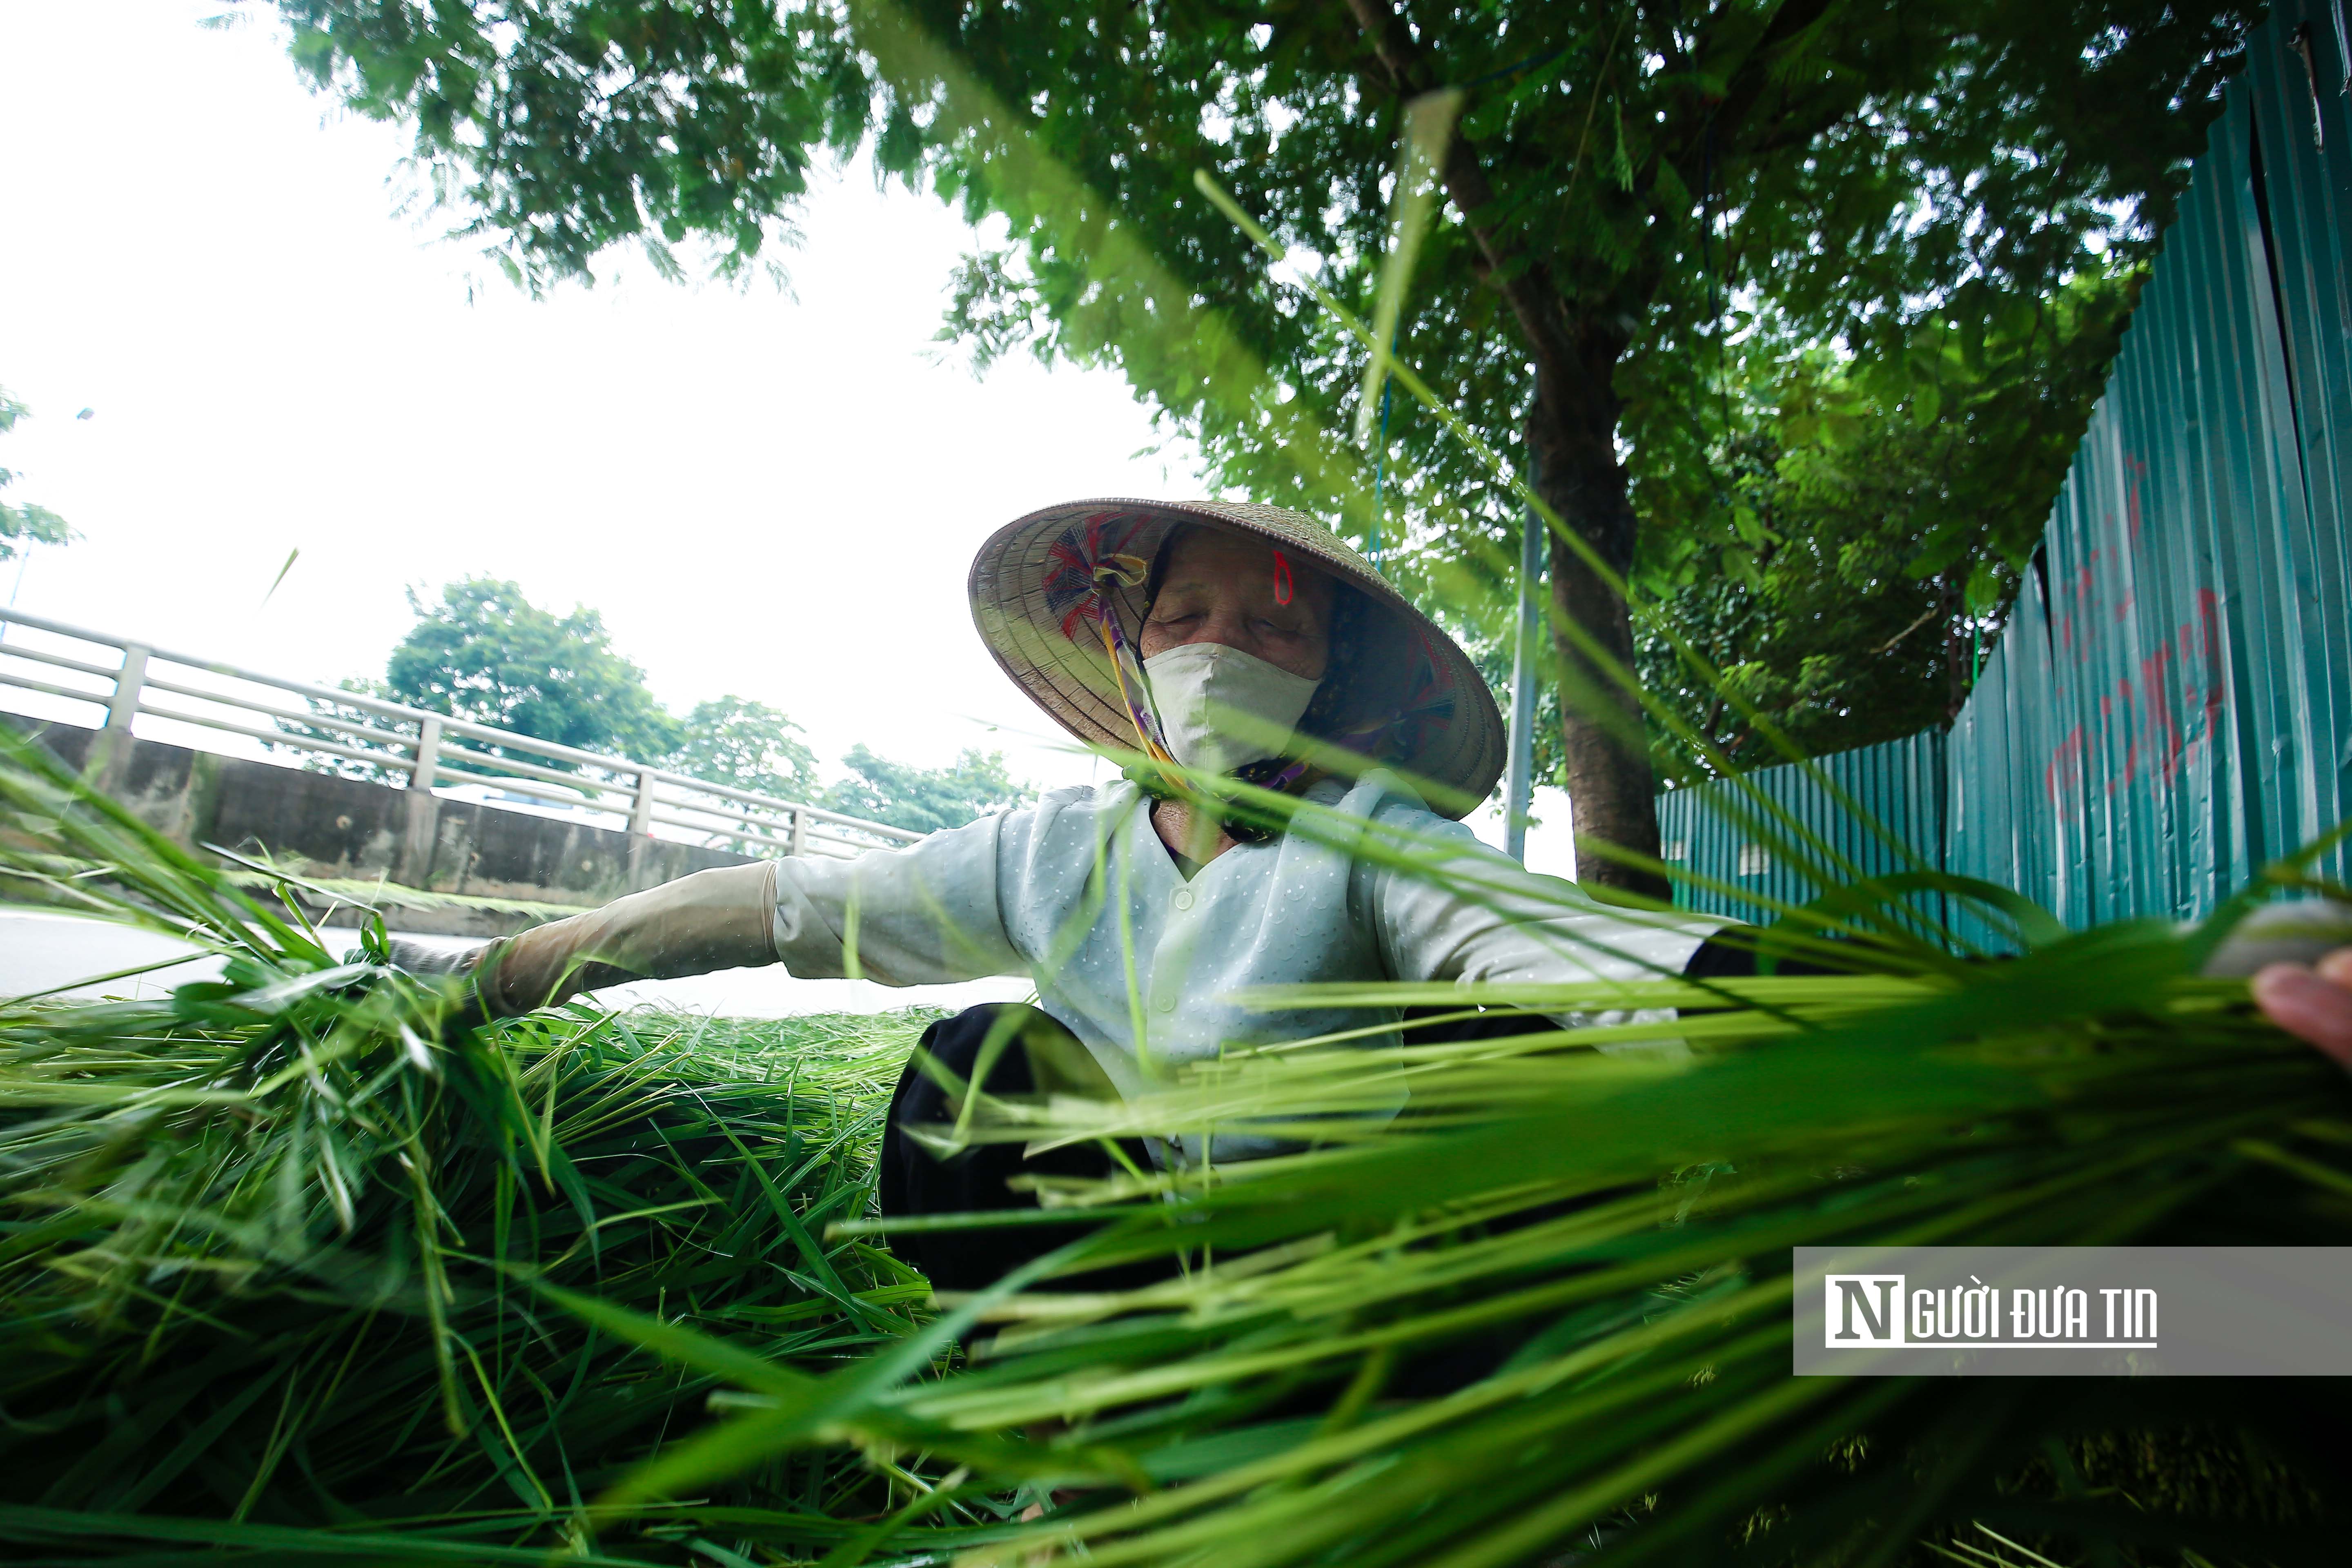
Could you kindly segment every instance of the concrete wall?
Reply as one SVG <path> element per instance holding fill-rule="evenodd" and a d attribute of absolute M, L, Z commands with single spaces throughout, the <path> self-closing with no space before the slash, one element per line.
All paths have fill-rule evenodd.
<path fill-rule="evenodd" d="M 288 869 L 314 879 L 380 880 L 440 894 L 585 908 L 708 868 L 745 863 L 746 857 L 368 782 L 138 740 L 118 773 L 114 795 L 149 824 L 190 848 L 213 845 L 249 856 L 263 853 Z M 404 909 L 390 922 L 401 929 L 496 935 L 536 922 L 527 914 L 427 906 Z M 31 731 L 76 769 L 86 767 L 100 731 L 52 723 Z"/>

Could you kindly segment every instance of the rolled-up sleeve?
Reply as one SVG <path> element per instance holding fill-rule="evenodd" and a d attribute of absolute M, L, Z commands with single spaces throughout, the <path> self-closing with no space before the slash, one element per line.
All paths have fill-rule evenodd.
<path fill-rule="evenodd" d="M 896 986 L 946 983 L 1029 972 L 1006 934 L 998 899 L 999 839 L 1013 812 L 935 834 L 906 849 L 869 851 L 848 860 L 793 857 L 779 861 L 772 932 L 777 955 L 793 975 L 803 978 L 860 977 Z"/>

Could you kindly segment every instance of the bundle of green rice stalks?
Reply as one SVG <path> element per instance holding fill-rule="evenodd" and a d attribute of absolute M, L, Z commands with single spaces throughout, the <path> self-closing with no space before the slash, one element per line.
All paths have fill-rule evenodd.
<path fill-rule="evenodd" d="M 987 1293 L 960 1310 L 997 1331 L 952 1377 L 816 1383 L 747 1370 L 716 1340 L 668 1334 L 663 1350 L 734 1386 L 712 1401 L 735 1417 L 668 1452 L 629 1484 L 634 1496 L 689 1497 L 743 1468 L 847 1431 L 880 1435 L 969 1466 L 956 1496 L 1023 1479 L 1047 1512 L 1017 1539 L 972 1546 L 968 1563 L 1248 1565 L 1723 1562 L 1863 1564 L 1935 1559 L 2183 1563 L 2341 1562 L 2347 1416 L 2330 1380 L 1849 1378 L 1791 1375 L 1791 1248 L 1800 1245 L 2352 1244 L 2352 1089 L 2339 1070 L 2252 1013 L 2242 982 L 2198 977 L 2241 902 L 2196 930 L 2149 920 L 2074 935 L 1987 889 L 1944 887 L 2015 918 L 2025 952 L 2002 963 L 1970 962 L 1919 937 L 1916 879 L 1791 912 L 1774 942 L 1852 968 L 1853 974 L 1577 986 L 1316 988 L 1258 998 L 1265 1006 L 1506 1005 L 1549 1016 L 1653 1009 L 1624 1023 L 1368 1052 L 1347 1037 L 1235 1053 L 1136 1100 L 983 1100 L 970 1135 L 1017 1142 L 1246 1130 L 1316 1145 L 1292 1156 L 1046 1190 L 1050 1203 L 1092 1207 L 1107 1223 L 1050 1260 L 1039 1290 Z M 1054 1291 L 1052 1275 L 1157 1258 L 1167 1282 L 1115 1295 Z M 1019 1467 L 991 1471 L 982 1443 L 1026 1433 Z M 929 1542 L 911 1520 L 870 1544 L 912 1553 Z"/>
<path fill-rule="evenodd" d="M 2352 1243 L 2352 1094 L 2340 1072 L 2252 1015 L 2242 984 L 2195 978 L 2234 907 L 2198 931 L 2144 921 L 2073 936 L 1998 898 L 2027 951 L 2009 963 L 1967 963 L 1919 934 L 1916 879 L 1790 912 L 1776 944 L 1853 969 L 1848 975 L 1482 992 L 1384 986 L 1260 1001 L 1666 1012 L 1633 1022 L 1376 1051 L 1343 1038 L 1233 1055 L 1133 1101 L 981 1100 L 966 1131 L 1000 1142 L 1286 1131 L 1309 1146 L 1291 1156 L 1045 1191 L 1106 1223 L 981 1297 L 923 1312 L 921 1284 L 883 1252 L 866 1201 L 867 1141 L 917 1021 L 764 1029 L 568 1010 L 477 1031 L 408 978 L 336 955 L 18 748 L 0 759 L 14 867 L 107 866 L 61 889 L 228 952 L 228 977 L 153 1004 L 15 1008 L 0 1019 L 1 1333 L 1 1539 L 12 1562 L 644 1561 L 1307 1565 L 1622 1563 L 2333 1563 L 2341 1559 L 2345 1419 L 2331 1383 L 2197 1380 L 1798 1378 L 1790 1375 L 1790 1247 L 1801 1244 Z M 1055 1290 L 1055 1275 L 1158 1258 L 1167 1281 L 1116 1295 Z M 1360 846 L 1409 865 L 1415 845 Z"/>
<path fill-rule="evenodd" d="M 926 1295 L 921 1280 L 868 1241 L 819 1238 L 829 1222 L 867 1214 L 879 1110 L 922 1018 L 817 1017 L 755 1025 L 572 1008 L 481 1030 L 455 1026 L 454 1000 L 366 959 L 346 963 L 286 908 L 274 910 L 101 801 L 90 799 L 42 752 L 0 735 L 0 801 L 7 869 L 103 913 L 182 936 L 226 957 L 225 975 L 146 1002 L 0 1004 L 0 1543 L 10 1562 L 229 1554 L 238 1560 L 530 1561 L 590 1545 L 587 1504 L 636 1462 L 703 1423 L 711 1381 L 554 1304 L 568 1291 L 718 1335 L 777 1365 L 819 1371 L 904 1341 Z M 887 1511 L 907 1483 L 853 1458 L 820 1454 L 772 1463 L 712 1494 L 761 1510 L 765 1537 L 824 1549 L 857 1518 Z M 598 1550 L 668 1562 L 729 1548 L 651 1510 L 608 1531 Z M 103 866 L 105 877 L 54 878 L 60 861 Z"/>
<path fill-rule="evenodd" d="M 1122 1194 L 1066 1194 L 1133 1215 L 1091 1261 L 1182 1249 L 1187 1271 L 1158 1289 L 1114 1298 L 1027 1297 L 988 1310 L 1007 1330 L 971 1376 L 906 1391 L 908 1414 L 953 1426 L 1062 1423 L 1065 1507 L 1044 1542 L 1095 1563 L 1503 1565 L 1598 1549 L 1606 1563 L 1920 1561 L 1918 1542 L 1983 1525 L 2073 1561 L 2341 1562 L 2347 1418 L 2334 1381 L 1800 1378 L 1791 1375 L 1791 1247 L 1801 1245 L 2352 1243 L 2352 1099 L 2336 1070 L 2244 1015 L 2233 989 L 2167 973 L 2170 936 L 2146 930 L 2065 944 L 1990 974 L 1947 983 L 1761 979 L 1736 987 L 1756 1005 L 1667 1026 L 1699 1050 L 1693 1062 L 1613 1059 L 1571 1034 L 1405 1049 L 1388 1070 L 1412 1086 L 1416 1111 L 1349 1146 Z M 1093 1119 L 1034 1106 L 1000 1106 L 992 1137 L 1196 1128 L 1246 1113 L 1331 1140 L 1330 1113 L 1370 1102 L 1370 1085 L 1316 1052 L 1227 1066 L 1195 1087 Z M 1513 999 L 1561 1011 L 1599 995 L 1528 990 Z M 1664 1037 L 1661 1026 L 1626 1026 L 1618 1039 Z M 1700 1002 L 1664 984 L 1646 1001 Z"/>

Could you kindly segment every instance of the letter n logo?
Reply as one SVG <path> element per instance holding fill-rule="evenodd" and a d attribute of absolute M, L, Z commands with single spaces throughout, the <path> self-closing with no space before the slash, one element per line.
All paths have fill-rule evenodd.
<path fill-rule="evenodd" d="M 1830 1275 L 1825 1278 L 1826 1301 L 1825 1344 L 1829 1349 L 1905 1344 L 1904 1316 L 1906 1302 L 1905 1275 Z"/>

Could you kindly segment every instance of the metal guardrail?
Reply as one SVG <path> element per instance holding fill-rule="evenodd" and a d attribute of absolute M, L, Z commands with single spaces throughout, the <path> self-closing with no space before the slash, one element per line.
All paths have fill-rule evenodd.
<path fill-rule="evenodd" d="M 869 848 L 915 842 L 925 835 L 793 801 L 700 780 L 636 761 L 592 752 L 339 689 L 276 677 L 8 609 L 0 611 L 0 630 L 16 625 L 88 647 L 89 657 L 17 642 L 0 642 L 0 694 L 14 689 L 93 705 L 106 714 L 102 730 L 114 756 L 126 756 L 135 721 L 142 715 L 252 740 L 310 762 L 331 758 L 338 771 L 402 782 L 409 788 L 494 784 L 502 794 L 625 822 L 627 832 L 737 849 L 740 853 L 849 857 Z M 23 666 L 102 683 L 96 688 L 42 679 Z M 188 700 L 175 707 L 150 700 L 154 693 Z M 272 699 L 278 692 L 301 700 L 294 706 Z M 486 748 L 545 759 L 526 762 Z"/>

